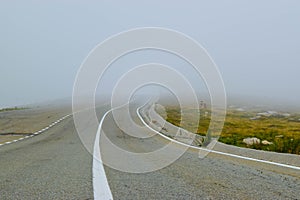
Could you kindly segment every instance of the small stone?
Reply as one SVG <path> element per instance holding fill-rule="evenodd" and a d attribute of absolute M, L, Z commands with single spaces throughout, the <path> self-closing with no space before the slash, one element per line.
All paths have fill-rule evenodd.
<path fill-rule="evenodd" d="M 251 138 L 247 138 L 243 139 L 243 142 L 248 145 L 259 144 L 260 143 L 260 139 L 259 139 L 255 137 Z"/>
<path fill-rule="evenodd" d="M 264 145 L 269 145 L 273 144 L 273 143 L 266 140 L 263 140 L 261 143 Z"/>

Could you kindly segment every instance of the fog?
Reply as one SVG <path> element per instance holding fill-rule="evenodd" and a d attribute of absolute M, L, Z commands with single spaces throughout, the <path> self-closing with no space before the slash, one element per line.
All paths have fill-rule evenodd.
<path fill-rule="evenodd" d="M 140 27 L 161 27 L 177 30 L 192 37 L 206 49 L 219 68 L 222 75 L 229 100 L 240 96 L 250 99 L 260 99 L 266 102 L 274 101 L 294 105 L 298 105 L 300 101 L 300 55 L 300 1 L 295 0 L 237 1 L 154 1 L 97 1 L 82 2 L 76 1 L 1 1 L 0 6 L 0 23 L 1 27 L 0 42 L 0 107 L 7 107 L 35 103 L 72 96 L 73 84 L 79 67 L 90 51 L 98 44 L 110 36 L 129 29 Z M 129 55 L 119 60 L 100 84 L 105 88 L 97 91 L 98 95 L 111 92 L 115 82 L 122 73 L 135 65 L 151 62 L 163 63 L 173 67 L 188 78 L 199 93 L 206 93 L 205 84 L 199 80 L 189 68 L 188 64 L 173 55 L 161 52 L 145 51 Z"/>

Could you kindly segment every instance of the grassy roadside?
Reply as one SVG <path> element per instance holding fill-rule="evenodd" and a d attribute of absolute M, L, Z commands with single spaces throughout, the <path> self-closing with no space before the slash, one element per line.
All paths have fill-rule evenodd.
<path fill-rule="evenodd" d="M 0 133 L 0 144 L 4 144 L 6 142 L 13 141 L 11 140 L 16 140 L 22 137 L 24 137 L 24 135 L 28 135 L 28 133 L 15 133 L 11 132 L 13 133 Z M 29 109 L 26 107 L 9 107 L 11 108 L 6 108 L 0 109 L 0 112 L 4 112 L 20 110 Z"/>
<path fill-rule="evenodd" d="M 10 108 L 6 108 L 0 109 L 0 112 L 12 111 L 16 110 L 20 110 L 29 109 L 26 107 L 12 107 Z"/>
<path fill-rule="evenodd" d="M 258 113 L 263 111 L 240 111 L 232 109 L 228 109 L 225 122 L 219 141 L 228 144 L 237 146 L 269 151 L 284 153 L 300 154 L 300 113 L 290 113 L 289 116 L 277 115 L 256 117 Z M 194 111 L 189 109 L 184 109 L 184 112 L 189 120 L 188 126 L 183 128 L 201 135 L 206 135 L 210 121 L 210 110 L 206 109 L 201 109 L 200 113 L 201 121 L 197 124 L 195 117 L 198 114 Z M 165 108 L 166 115 L 165 119 L 169 122 L 177 126 L 180 126 L 181 113 L 178 107 L 170 106 Z M 257 137 L 261 142 L 250 145 L 243 142 L 243 139 Z"/>

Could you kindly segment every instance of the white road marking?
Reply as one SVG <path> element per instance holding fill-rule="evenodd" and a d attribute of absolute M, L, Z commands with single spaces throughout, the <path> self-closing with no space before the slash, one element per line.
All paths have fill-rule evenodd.
<path fill-rule="evenodd" d="M 300 167 L 291 165 L 274 162 L 260 159 L 250 158 L 252 157 L 241 156 L 229 153 L 222 152 L 199 147 L 189 145 L 178 141 L 168 137 L 161 133 L 155 130 L 147 124 L 141 116 L 139 112 L 140 108 L 141 108 L 145 105 L 142 106 L 137 108 L 136 112 L 143 124 L 151 130 L 155 132 L 166 139 L 178 144 L 190 147 L 191 148 L 208 152 L 212 152 L 212 153 L 224 155 L 228 156 L 242 159 L 247 160 L 259 162 L 274 165 L 284 167 L 292 169 L 300 170 Z"/>
<path fill-rule="evenodd" d="M 128 104 L 129 103 L 122 105 L 115 108 L 113 108 L 107 111 L 103 116 L 98 127 L 98 128 L 95 139 L 93 153 L 93 170 L 92 168 L 93 176 L 93 185 L 94 199 L 97 200 L 108 200 L 106 199 L 112 200 L 113 198 L 107 179 L 103 165 L 101 155 L 99 143 L 100 141 L 100 136 L 103 123 L 103 122 L 105 118 L 108 114 L 109 113 L 114 110 L 122 107 Z"/>
<path fill-rule="evenodd" d="M 59 122 L 63 120 L 72 115 L 73 114 L 69 114 L 65 116 L 56 121 L 44 128 L 36 132 L 31 135 L 28 135 L 22 138 L 20 138 L 16 140 L 6 142 L 2 144 L 0 144 L 0 146 L 2 146 L 8 144 L 9 144 L 20 141 L 24 139 L 30 138 L 43 132 L 47 130 L 55 125 Z"/>
<path fill-rule="evenodd" d="M 93 181 L 94 199 L 97 200 L 106 200 L 113 199 L 111 191 L 109 187 L 107 179 L 102 162 L 100 148 L 99 144 L 101 131 L 103 122 L 108 113 L 112 111 L 114 109 L 110 109 L 112 110 L 107 111 L 103 116 L 98 127 L 98 128 L 95 139 L 93 153 L 93 170 L 92 168 L 93 176 Z"/>

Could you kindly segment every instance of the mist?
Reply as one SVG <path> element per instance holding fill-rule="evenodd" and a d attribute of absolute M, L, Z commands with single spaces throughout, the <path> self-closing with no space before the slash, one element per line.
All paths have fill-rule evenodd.
<path fill-rule="evenodd" d="M 222 75 L 229 100 L 241 97 L 248 99 L 266 100 L 298 106 L 300 101 L 299 77 L 300 71 L 300 37 L 300 2 L 296 0 L 284 1 L 255 1 L 191 1 L 187 2 L 173 1 L 153 1 L 149 2 L 133 1 L 126 2 L 120 1 L 93 1 L 88 3 L 76 1 L 25 1 L 2 1 L 0 8 L 1 35 L 0 40 L 0 88 L 1 94 L 0 107 L 10 107 L 19 105 L 30 104 L 72 96 L 73 84 L 80 66 L 91 50 L 98 44 L 110 36 L 129 29 L 140 27 L 161 27 L 177 30 L 192 37 L 206 49 L 218 67 Z M 110 93 L 117 79 L 127 70 L 136 65 L 151 62 L 157 62 L 167 64 L 185 75 L 199 93 L 207 93 L 204 82 L 199 81 L 188 64 L 172 55 L 161 52 L 145 51 L 129 55 L 118 61 L 110 70 L 107 77 L 100 81 L 103 87 L 97 91 L 97 95 Z"/>

